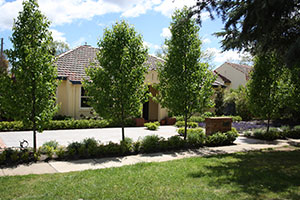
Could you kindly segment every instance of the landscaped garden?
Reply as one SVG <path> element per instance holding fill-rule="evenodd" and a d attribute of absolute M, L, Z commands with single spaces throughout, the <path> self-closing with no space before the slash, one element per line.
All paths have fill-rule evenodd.
<path fill-rule="evenodd" d="M 34 175 L 7 177 L 0 177 L 0 191 L 1 195 L 0 199 L 214 199 L 261 200 L 270 199 L 300 199 L 300 164 L 299 160 L 300 154 L 300 150 L 292 151 L 271 151 L 257 151 L 245 153 L 238 153 L 226 155 L 219 155 L 199 158 L 191 158 L 159 163 L 142 163 L 130 166 L 97 170 L 92 170 L 59 174 L 43 175 Z"/>

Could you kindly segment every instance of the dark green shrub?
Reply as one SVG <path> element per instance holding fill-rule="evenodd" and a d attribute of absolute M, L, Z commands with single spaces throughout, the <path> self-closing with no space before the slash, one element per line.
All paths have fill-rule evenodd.
<path fill-rule="evenodd" d="M 228 131 L 225 133 L 227 137 L 227 139 L 225 143 L 227 145 L 231 144 L 235 141 L 239 134 L 238 133 L 236 129 L 234 128 L 232 128 L 231 131 Z"/>
<path fill-rule="evenodd" d="M 190 128 L 197 128 L 198 127 L 198 123 L 196 122 L 187 122 L 187 127 Z M 185 126 L 185 122 L 183 121 L 177 121 L 175 124 L 176 127 L 184 127 Z"/>
<path fill-rule="evenodd" d="M 65 159 L 66 155 L 66 148 L 63 146 L 58 146 L 55 152 L 58 158 L 58 159 L 63 160 L 61 159 Z"/>
<path fill-rule="evenodd" d="M 276 128 L 270 128 L 268 133 L 266 130 L 267 129 L 257 129 L 253 131 L 253 137 L 259 139 L 273 141 L 271 140 L 282 139 L 284 138 L 284 132 L 281 131 Z"/>
<path fill-rule="evenodd" d="M 142 151 L 146 153 L 148 153 L 160 151 L 159 147 L 160 143 L 160 142 L 164 139 L 156 135 L 150 135 L 145 137 L 144 137 L 141 143 L 141 151 Z"/>
<path fill-rule="evenodd" d="M 157 123 L 153 123 L 149 122 L 151 123 L 147 123 L 143 124 L 147 127 L 148 130 L 157 130 L 158 128 L 158 127 Z"/>
<path fill-rule="evenodd" d="M 293 129 L 284 130 L 286 137 L 296 139 L 300 139 L 300 125 L 298 125 L 292 128 Z"/>
<path fill-rule="evenodd" d="M 120 143 L 121 152 L 119 152 L 123 155 L 129 154 L 133 152 L 133 140 L 131 138 L 125 137 L 125 138 L 124 142 L 123 139 Z"/>
<path fill-rule="evenodd" d="M 105 156 L 119 156 L 121 153 L 121 149 L 120 144 L 111 142 L 108 143 L 108 144 L 104 146 L 104 150 L 105 148 L 104 152 Z"/>
<path fill-rule="evenodd" d="M 188 129 L 190 130 L 187 135 L 187 141 L 189 145 L 189 146 L 194 147 L 199 147 L 204 145 L 205 141 L 205 135 L 202 129 Z"/>
<path fill-rule="evenodd" d="M 173 136 L 169 138 L 168 137 L 167 143 L 168 141 L 168 149 L 171 150 L 181 149 L 181 148 L 185 147 L 185 141 L 179 136 Z"/>
<path fill-rule="evenodd" d="M 93 138 L 87 138 L 83 140 L 79 149 L 78 150 L 79 155 L 81 158 L 85 158 L 94 157 L 97 155 L 97 150 L 98 142 Z"/>
<path fill-rule="evenodd" d="M 25 163 L 33 162 L 38 160 L 39 159 L 39 155 L 38 154 L 34 154 L 33 150 L 31 148 L 21 149 L 17 149 L 7 148 L 0 152 L 0 165 L 15 165 Z"/>
<path fill-rule="evenodd" d="M 67 151 L 66 153 L 69 158 L 78 158 L 79 156 L 79 150 L 81 146 L 81 143 L 77 142 L 74 142 L 70 143 L 67 147 Z"/>
<path fill-rule="evenodd" d="M 232 128 L 231 131 L 228 131 L 224 133 L 218 132 L 211 135 L 206 138 L 206 145 L 209 146 L 218 146 L 229 145 L 233 143 L 236 139 L 238 137 L 238 133 L 236 129 L 234 128 Z"/>
<path fill-rule="evenodd" d="M 140 141 L 136 141 L 135 143 L 134 141 L 132 145 L 133 149 L 134 154 L 135 153 L 139 153 L 140 151 L 141 146 L 141 142 Z"/>

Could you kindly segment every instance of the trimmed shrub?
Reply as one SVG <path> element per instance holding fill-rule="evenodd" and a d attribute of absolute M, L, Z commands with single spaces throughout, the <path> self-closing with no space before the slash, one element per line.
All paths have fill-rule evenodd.
<path fill-rule="evenodd" d="M 149 135 L 147 136 L 146 136 L 142 139 L 141 144 L 141 151 L 146 153 L 150 153 L 160 151 L 159 145 L 160 147 L 160 142 L 164 140 L 164 139 L 156 135 Z"/>
<path fill-rule="evenodd" d="M 202 128 L 189 128 L 191 129 L 187 129 L 187 135 L 190 133 L 194 132 L 200 134 L 202 134 L 204 132 Z M 184 129 L 186 128 L 181 128 L 177 129 L 178 134 L 181 136 L 185 135 L 184 134 Z"/>
<path fill-rule="evenodd" d="M 148 130 L 157 130 L 159 125 L 156 124 L 158 123 L 154 123 L 151 122 L 143 124 L 145 125 L 145 128 L 146 126 Z"/>
<path fill-rule="evenodd" d="M 188 129 L 190 130 L 187 135 L 187 141 L 189 145 L 189 146 L 194 147 L 199 147 L 204 145 L 205 141 L 205 135 L 202 129 Z"/>
<path fill-rule="evenodd" d="M 197 128 L 198 127 L 198 123 L 194 122 L 187 122 L 187 127 L 190 128 Z M 184 127 L 185 126 L 185 122 L 183 121 L 177 121 L 175 125 L 177 127 Z"/>
<path fill-rule="evenodd" d="M 278 139 L 283 139 L 285 138 L 284 134 L 285 136 L 284 132 L 279 130 L 280 129 L 274 128 L 270 128 L 268 133 L 266 130 L 267 129 L 255 129 L 253 132 L 253 137 L 257 139 L 266 140 L 270 141 Z"/>
<path fill-rule="evenodd" d="M 238 136 L 238 133 L 236 129 L 234 128 L 232 128 L 231 131 L 228 131 L 224 133 L 218 132 L 211 135 L 206 138 L 206 145 L 209 146 L 218 146 L 229 145 L 233 143 Z"/>
<path fill-rule="evenodd" d="M 174 150 L 184 148 L 186 143 L 182 138 L 183 137 L 177 136 L 171 136 L 170 139 L 169 137 L 167 141 L 168 145 L 168 149 L 170 150 Z"/>
<path fill-rule="evenodd" d="M 19 149 L 6 148 L 1 152 L 0 153 L 0 165 L 15 165 L 25 163 L 34 162 L 38 160 L 39 159 L 39 155 L 38 153 L 34 153 L 32 149 L 31 148 Z"/>
<path fill-rule="evenodd" d="M 81 146 L 81 143 L 77 142 L 74 142 L 70 143 L 67 147 L 67 149 L 66 156 L 70 158 L 78 158 L 79 156 L 79 150 Z"/>
<path fill-rule="evenodd" d="M 300 139 L 300 125 L 298 125 L 292 128 L 289 128 L 291 127 L 284 129 L 286 130 L 283 130 L 286 136 L 286 137 L 296 139 Z M 282 127 L 281 128 L 282 130 Z"/>

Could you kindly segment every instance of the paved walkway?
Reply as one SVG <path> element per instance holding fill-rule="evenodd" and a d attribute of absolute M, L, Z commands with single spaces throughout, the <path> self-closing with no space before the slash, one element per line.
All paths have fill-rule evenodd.
<path fill-rule="evenodd" d="M 198 157 L 207 155 L 231 153 L 238 152 L 255 150 L 269 148 L 273 148 L 280 147 L 293 144 L 300 144 L 300 139 L 296 140 L 279 140 L 272 142 L 267 142 L 259 140 L 242 137 L 237 137 L 239 138 L 235 141 L 235 145 L 218 147 L 212 147 L 200 148 L 196 150 L 191 151 L 185 151 L 165 153 L 146 154 L 127 156 L 123 157 L 119 157 L 96 159 L 90 159 L 70 161 L 56 161 L 44 162 L 36 163 L 28 165 L 20 165 L 14 168 L 6 168 L 0 169 L 0 176 L 20 175 L 35 174 L 58 173 L 62 173 L 66 172 L 87 170 L 94 169 L 100 169 L 104 168 L 117 167 L 134 164 L 142 162 L 160 162 L 173 160 L 192 157 Z"/>

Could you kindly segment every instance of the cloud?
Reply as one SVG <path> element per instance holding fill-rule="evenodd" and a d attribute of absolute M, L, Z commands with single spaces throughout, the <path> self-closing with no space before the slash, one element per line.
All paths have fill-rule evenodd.
<path fill-rule="evenodd" d="M 211 43 L 211 40 L 208 38 L 203 38 L 202 41 L 203 43 L 207 44 Z"/>
<path fill-rule="evenodd" d="M 140 1 L 136 1 L 138 2 L 135 4 L 133 4 L 123 12 L 121 16 L 124 17 L 137 17 L 142 14 L 145 14 L 147 11 L 152 9 L 154 5 L 156 5 L 160 3 L 162 1 L 158 0 L 144 0 Z M 129 0 L 128 2 L 130 2 Z"/>
<path fill-rule="evenodd" d="M 50 29 L 51 33 L 52 31 L 52 36 L 55 41 L 61 41 L 66 43 L 66 37 L 64 37 L 65 34 L 54 29 Z"/>
<path fill-rule="evenodd" d="M 223 63 L 227 61 L 233 62 L 237 62 L 242 60 L 242 56 L 244 55 L 248 55 L 247 53 L 235 51 L 231 50 L 223 52 L 221 52 L 221 50 L 214 48 L 207 48 L 206 51 L 211 54 L 213 54 L 213 61 L 220 64 L 221 63 Z"/>
<path fill-rule="evenodd" d="M 163 15 L 168 16 L 166 17 L 171 17 L 175 10 L 177 9 L 181 9 L 185 6 L 190 7 L 194 6 L 196 3 L 196 1 L 194 0 L 164 0 L 164 1 L 153 9 L 158 12 L 159 12 Z M 202 21 L 204 21 L 209 18 L 209 13 L 207 12 L 203 12 L 202 14 L 201 12 L 201 17 Z"/>
<path fill-rule="evenodd" d="M 153 44 L 149 42 L 144 41 L 143 43 L 144 47 L 154 50 L 157 50 L 161 48 L 159 45 Z"/>
<path fill-rule="evenodd" d="M 164 28 L 163 27 L 162 32 L 160 35 L 161 37 L 166 38 L 171 38 L 172 35 L 169 28 Z"/>
<path fill-rule="evenodd" d="M 16 1 L 11 2 L 7 2 L 1 1 L 0 4 L 0 31 L 11 29 L 13 24 L 13 19 L 17 17 L 18 13 L 22 8 L 22 0 L 18 0 Z"/>
<path fill-rule="evenodd" d="M 74 48 L 84 44 L 86 42 L 86 38 L 84 37 L 80 37 L 78 40 L 72 43 L 71 48 Z"/>

